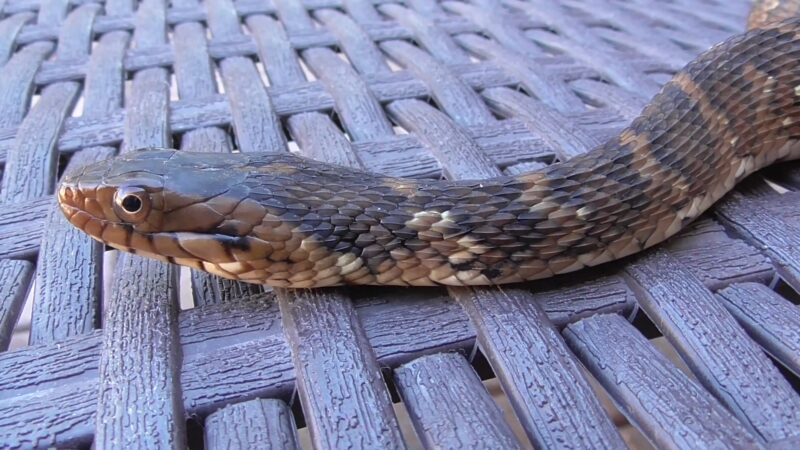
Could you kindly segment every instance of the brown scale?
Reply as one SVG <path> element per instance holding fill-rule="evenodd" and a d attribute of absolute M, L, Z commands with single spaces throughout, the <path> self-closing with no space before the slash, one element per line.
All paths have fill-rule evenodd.
<path fill-rule="evenodd" d="M 796 16 L 800 11 L 800 0 L 755 0 L 752 5 L 748 19 L 748 29 L 752 29 L 761 28 L 780 21 Z"/>
<path fill-rule="evenodd" d="M 665 86 L 627 130 L 591 152 L 530 174 L 479 181 L 427 181 L 389 178 L 285 155 L 184 153 L 171 150 L 135 152 L 93 166 L 62 184 L 58 196 L 63 210 L 72 223 L 110 246 L 245 281 L 297 288 L 352 284 L 419 285 L 485 285 L 533 280 L 615 260 L 661 242 L 693 220 L 745 176 L 775 161 L 800 157 L 795 141 L 800 137 L 800 21 L 795 20 L 735 37 L 700 56 Z M 777 10 L 764 11 L 760 17 L 773 17 Z"/>

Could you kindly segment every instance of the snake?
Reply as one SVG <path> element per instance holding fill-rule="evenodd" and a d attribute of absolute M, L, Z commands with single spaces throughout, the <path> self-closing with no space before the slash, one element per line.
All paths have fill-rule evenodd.
<path fill-rule="evenodd" d="M 584 154 L 530 172 L 481 180 L 446 180 L 398 178 L 315 161 L 277 150 L 260 153 L 204 153 L 152 148 L 128 152 L 66 175 L 57 190 L 58 203 L 69 223 L 112 248 L 193 268 L 233 280 L 289 288 L 314 288 L 343 285 L 448 286 L 498 285 L 542 279 L 617 260 L 658 244 L 679 232 L 750 174 L 773 163 L 800 158 L 800 18 L 795 17 L 800 1 L 757 0 L 750 14 L 749 30 L 707 50 L 674 75 L 624 131 Z"/>

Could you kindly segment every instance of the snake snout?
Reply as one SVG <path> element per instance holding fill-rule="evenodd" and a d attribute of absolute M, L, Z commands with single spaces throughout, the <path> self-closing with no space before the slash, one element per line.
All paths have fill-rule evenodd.
<path fill-rule="evenodd" d="M 61 183 L 58 190 L 57 197 L 59 204 L 64 205 L 69 205 L 74 197 L 73 189 L 72 186 L 66 183 Z"/>
<path fill-rule="evenodd" d="M 69 218 L 79 210 L 83 210 L 85 205 L 84 204 L 85 196 L 79 192 L 77 180 L 78 179 L 66 177 L 59 185 L 56 195 L 57 201 L 62 211 Z"/>

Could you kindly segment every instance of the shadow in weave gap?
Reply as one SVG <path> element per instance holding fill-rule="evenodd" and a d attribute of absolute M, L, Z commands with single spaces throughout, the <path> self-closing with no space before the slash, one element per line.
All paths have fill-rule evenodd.
<path fill-rule="evenodd" d="M 266 71 L 263 63 L 260 59 L 256 58 L 255 63 L 257 71 L 261 80 L 265 87 L 269 88 L 271 85 L 268 75 Z"/>
<path fill-rule="evenodd" d="M 224 83 L 222 79 L 221 71 L 218 64 L 212 62 L 211 66 L 212 66 L 214 80 L 217 90 L 218 94 L 225 95 L 225 88 Z"/>
<path fill-rule="evenodd" d="M 61 153 L 58 154 L 57 171 L 57 176 L 56 174 L 57 179 L 61 179 L 63 175 L 70 158 L 70 155 L 66 155 Z"/>
<path fill-rule="evenodd" d="M 800 377 L 785 366 L 778 360 L 768 353 L 766 354 L 772 362 L 777 368 L 780 373 L 789 383 L 795 391 L 800 392 Z"/>
<path fill-rule="evenodd" d="M 193 130 L 189 130 L 189 131 L 182 133 L 173 133 L 171 134 L 172 144 L 172 148 L 179 149 L 184 149 L 183 146 L 183 139 L 184 135 L 192 131 Z"/>
<path fill-rule="evenodd" d="M 307 81 L 310 82 L 317 81 L 317 77 L 304 61 L 303 58 L 298 58 L 298 61 L 305 76 Z"/>
<path fill-rule="evenodd" d="M 662 333 L 647 315 L 642 310 L 637 308 L 637 310 L 631 322 L 640 333 L 648 339 L 655 339 L 663 337 Z"/>
<path fill-rule="evenodd" d="M 349 135 L 345 130 L 345 127 L 342 120 L 341 116 L 336 109 L 331 109 L 327 114 L 331 121 L 341 134 L 345 136 L 349 140 L 347 141 L 352 141 Z"/>
<path fill-rule="evenodd" d="M 800 161 L 791 161 L 771 165 L 762 171 L 764 177 L 782 187 L 788 190 L 795 191 L 800 191 Z"/>
<path fill-rule="evenodd" d="M 800 306 L 800 294 L 790 285 L 783 280 L 776 277 L 773 284 L 772 289 L 781 296 L 791 302 L 795 305 Z"/>
<path fill-rule="evenodd" d="M 71 114 L 71 117 L 80 117 L 83 115 L 84 109 L 84 97 L 85 96 L 81 95 L 76 102 L 75 106 Z"/>
<path fill-rule="evenodd" d="M 204 435 L 203 419 L 196 415 L 191 415 L 186 419 L 186 423 L 187 441 L 186 439 L 187 448 L 191 450 L 202 450 L 206 447 L 203 439 Z"/>
<path fill-rule="evenodd" d="M 171 102 L 179 100 L 178 86 L 177 81 L 176 75 L 173 71 L 169 76 L 169 98 Z"/>
<path fill-rule="evenodd" d="M 18 349 L 28 346 L 31 328 L 31 320 L 33 308 L 33 298 L 35 290 L 35 282 L 31 279 L 30 287 L 21 311 L 13 330 L 10 342 L 9 341 L 8 351 L 12 351 Z"/>

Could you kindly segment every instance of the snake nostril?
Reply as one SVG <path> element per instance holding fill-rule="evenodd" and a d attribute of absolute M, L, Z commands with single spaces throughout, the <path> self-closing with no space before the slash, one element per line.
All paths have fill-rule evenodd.
<path fill-rule="evenodd" d="M 66 185 L 62 184 L 59 189 L 58 196 L 59 199 L 63 201 L 67 200 L 71 200 L 72 196 L 71 190 Z"/>

